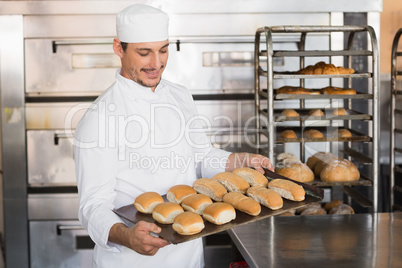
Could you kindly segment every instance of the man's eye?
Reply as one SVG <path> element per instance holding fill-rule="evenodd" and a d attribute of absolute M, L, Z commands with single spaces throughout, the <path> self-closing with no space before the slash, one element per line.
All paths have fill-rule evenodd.
<path fill-rule="evenodd" d="M 139 55 L 144 57 L 149 55 L 149 53 L 139 53 Z"/>
<path fill-rule="evenodd" d="M 168 52 L 168 50 L 162 50 L 159 52 L 163 54 Z"/>

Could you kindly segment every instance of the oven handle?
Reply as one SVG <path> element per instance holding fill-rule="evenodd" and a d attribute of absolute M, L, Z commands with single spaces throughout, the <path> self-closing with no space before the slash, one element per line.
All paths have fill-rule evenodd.
<path fill-rule="evenodd" d="M 81 225 L 66 225 L 58 224 L 56 227 L 56 231 L 57 235 L 61 235 L 63 230 L 84 230 L 84 227 Z"/>
<path fill-rule="evenodd" d="M 59 143 L 59 139 L 63 138 L 67 139 L 71 139 L 74 138 L 73 134 L 72 132 L 68 133 L 62 132 L 64 133 L 56 133 L 58 132 L 54 133 L 54 145 L 58 145 Z"/>

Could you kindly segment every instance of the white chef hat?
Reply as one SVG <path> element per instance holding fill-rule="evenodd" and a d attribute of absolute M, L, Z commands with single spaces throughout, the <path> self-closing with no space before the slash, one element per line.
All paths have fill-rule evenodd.
<path fill-rule="evenodd" d="M 168 40 L 168 28 L 169 20 L 168 15 L 164 12 L 151 6 L 136 4 L 128 7 L 119 12 L 116 18 L 117 37 L 121 42 L 132 43 L 153 42 Z"/>

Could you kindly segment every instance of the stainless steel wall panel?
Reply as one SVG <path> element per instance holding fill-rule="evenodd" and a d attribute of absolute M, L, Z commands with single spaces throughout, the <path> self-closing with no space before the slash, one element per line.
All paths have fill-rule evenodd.
<path fill-rule="evenodd" d="M 77 219 L 78 215 L 79 202 L 77 194 L 30 194 L 28 197 L 28 220 L 73 220 Z"/>

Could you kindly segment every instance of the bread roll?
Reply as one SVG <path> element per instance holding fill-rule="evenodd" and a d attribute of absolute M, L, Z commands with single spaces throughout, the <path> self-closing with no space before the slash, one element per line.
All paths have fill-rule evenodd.
<path fill-rule="evenodd" d="M 350 68 L 345 68 L 341 66 L 337 67 L 332 64 L 326 64 L 326 63 L 322 61 L 320 62 L 319 62 L 314 65 L 310 65 L 296 72 L 297 74 L 314 75 L 329 75 L 348 74 L 352 74 L 356 71 Z"/>
<path fill-rule="evenodd" d="M 276 93 L 279 94 L 293 94 L 312 95 L 319 95 L 320 93 L 320 92 L 316 90 L 310 89 L 305 88 L 288 86 L 285 86 L 278 89 L 277 89 Z"/>
<path fill-rule="evenodd" d="M 310 157 L 308 159 L 306 163 L 306 164 L 310 169 L 314 171 L 316 165 L 323 157 L 324 159 L 325 152 L 318 152 L 316 153 Z"/>
<path fill-rule="evenodd" d="M 305 192 L 302 186 L 295 183 L 291 181 L 282 179 L 274 179 L 268 183 L 268 188 L 273 190 L 276 192 L 281 196 L 286 199 L 294 201 L 303 201 L 305 198 Z"/>
<path fill-rule="evenodd" d="M 343 108 L 336 108 L 338 109 L 334 109 L 332 113 L 334 115 L 340 116 L 341 115 L 346 115 L 347 113 L 345 109 Z"/>
<path fill-rule="evenodd" d="M 164 224 L 169 224 L 173 223 L 175 217 L 181 213 L 185 212 L 184 211 L 182 207 L 179 204 L 171 202 L 164 202 L 166 203 L 161 203 L 156 206 L 155 207 L 152 213 L 152 217 L 158 222 Z"/>
<path fill-rule="evenodd" d="M 332 208 L 329 212 L 329 214 L 335 214 L 342 215 L 355 214 L 355 213 L 354 209 L 350 206 L 346 204 L 339 204 L 341 205 Z"/>
<path fill-rule="evenodd" d="M 228 192 L 236 192 L 245 193 L 246 191 L 250 186 L 248 182 L 243 178 L 242 177 L 231 172 L 223 172 L 216 174 L 212 179 L 216 180 L 224 186 Z"/>
<path fill-rule="evenodd" d="M 343 203 L 342 201 L 338 199 L 335 199 L 325 204 L 325 206 L 324 206 L 326 211 L 329 212 L 331 209 L 340 205 Z"/>
<path fill-rule="evenodd" d="M 316 203 L 311 203 L 307 205 L 300 208 L 297 208 L 296 210 L 296 214 L 300 214 L 307 209 L 312 208 L 318 209 L 323 207 L 321 205 L 319 202 L 314 202 Z"/>
<path fill-rule="evenodd" d="M 230 192 L 226 194 L 225 194 L 223 198 L 223 202 L 230 204 L 236 209 L 243 212 L 253 216 L 255 216 L 259 215 L 261 211 L 261 207 L 259 203 L 253 199 L 242 194 L 238 192 Z"/>
<path fill-rule="evenodd" d="M 323 138 L 324 136 L 321 132 L 315 129 L 311 129 L 304 131 L 304 133 L 303 134 L 305 138 Z"/>
<path fill-rule="evenodd" d="M 335 137 L 352 137 L 352 134 L 349 130 L 345 129 L 336 129 L 333 133 L 332 135 Z"/>
<path fill-rule="evenodd" d="M 301 163 L 300 159 L 295 155 L 291 153 L 286 152 L 285 153 L 281 153 L 277 156 L 277 160 L 278 164 L 280 162 L 299 162 Z"/>
<path fill-rule="evenodd" d="M 155 192 L 146 192 L 142 194 L 141 194 L 135 199 L 134 204 L 135 208 L 140 212 L 147 214 L 151 214 L 154 208 L 159 204 L 164 202 L 164 201 L 161 195 Z"/>
<path fill-rule="evenodd" d="M 227 192 L 226 188 L 220 183 L 218 181 L 206 178 L 200 178 L 193 183 L 193 187 L 197 193 L 205 194 L 213 200 L 216 201 L 222 201 L 223 196 L 227 193 Z"/>
<path fill-rule="evenodd" d="M 169 189 L 167 193 L 167 197 L 168 201 L 180 204 L 182 201 L 182 200 L 191 195 L 197 194 L 196 193 L 196 192 L 191 186 L 185 185 L 175 185 Z"/>
<path fill-rule="evenodd" d="M 321 109 L 313 109 L 309 111 L 308 114 L 310 116 L 324 116 L 324 114 Z"/>
<path fill-rule="evenodd" d="M 233 173 L 240 176 L 246 180 L 251 186 L 262 186 L 266 187 L 268 183 L 268 179 L 262 174 L 254 169 L 245 167 L 243 168 L 238 168 L 233 171 Z"/>
<path fill-rule="evenodd" d="M 350 161 L 346 159 L 335 159 L 328 163 L 322 170 L 320 174 L 320 177 L 322 181 L 330 182 L 349 181 L 355 181 L 359 180 L 360 176 L 360 174 L 356 166 Z"/>
<path fill-rule="evenodd" d="M 192 235 L 201 232 L 205 227 L 204 222 L 201 216 L 196 213 L 188 211 L 187 211 L 176 216 L 173 223 L 172 228 L 177 232 L 182 235 Z"/>
<path fill-rule="evenodd" d="M 207 206 L 213 203 L 211 199 L 207 196 L 203 194 L 194 194 L 196 195 L 191 195 L 184 199 L 181 204 L 184 210 L 190 211 L 202 215 L 202 213 L 206 206 Z"/>
<path fill-rule="evenodd" d="M 289 178 L 295 181 L 304 182 L 302 183 L 312 182 L 314 179 L 314 174 L 313 172 L 307 165 L 300 162 L 292 162 L 288 161 L 290 162 L 278 162 L 276 166 L 275 171 L 276 173 L 288 178 Z"/>
<path fill-rule="evenodd" d="M 324 209 L 320 207 L 321 208 L 315 207 L 310 207 L 312 208 L 308 208 L 301 213 L 300 215 L 304 216 L 307 215 L 325 215 L 327 214 L 325 210 Z"/>
<path fill-rule="evenodd" d="M 356 95 L 356 91 L 354 89 L 348 88 L 343 88 L 328 86 L 329 87 L 322 88 L 320 91 L 321 94 L 326 95 Z"/>
<path fill-rule="evenodd" d="M 283 138 L 297 138 L 297 137 L 296 133 L 292 130 L 283 130 L 285 131 L 281 132 L 280 137 Z"/>
<path fill-rule="evenodd" d="M 282 208 L 283 204 L 283 200 L 281 196 L 273 190 L 265 188 L 266 187 L 256 186 L 252 186 L 254 187 L 250 187 L 247 191 L 247 195 L 256 201 L 260 204 L 272 210 L 276 210 Z"/>
<path fill-rule="evenodd" d="M 295 210 L 288 210 L 282 213 L 277 215 L 278 216 L 295 216 L 296 214 L 295 215 Z"/>
<path fill-rule="evenodd" d="M 282 111 L 281 115 L 288 117 L 298 117 L 299 115 L 299 113 L 292 109 L 286 109 Z"/>
<path fill-rule="evenodd" d="M 217 225 L 221 225 L 229 222 L 235 219 L 236 218 L 236 214 L 235 210 L 233 206 L 227 203 L 220 202 L 216 202 L 206 207 L 203 212 L 203 218 L 208 221 Z"/>
<path fill-rule="evenodd" d="M 343 159 L 340 157 L 338 157 L 333 154 L 329 152 L 328 152 L 323 155 L 322 156 L 318 162 L 315 166 L 314 171 L 315 176 L 320 177 L 321 172 L 324 167 L 330 162 L 337 159 Z"/>

